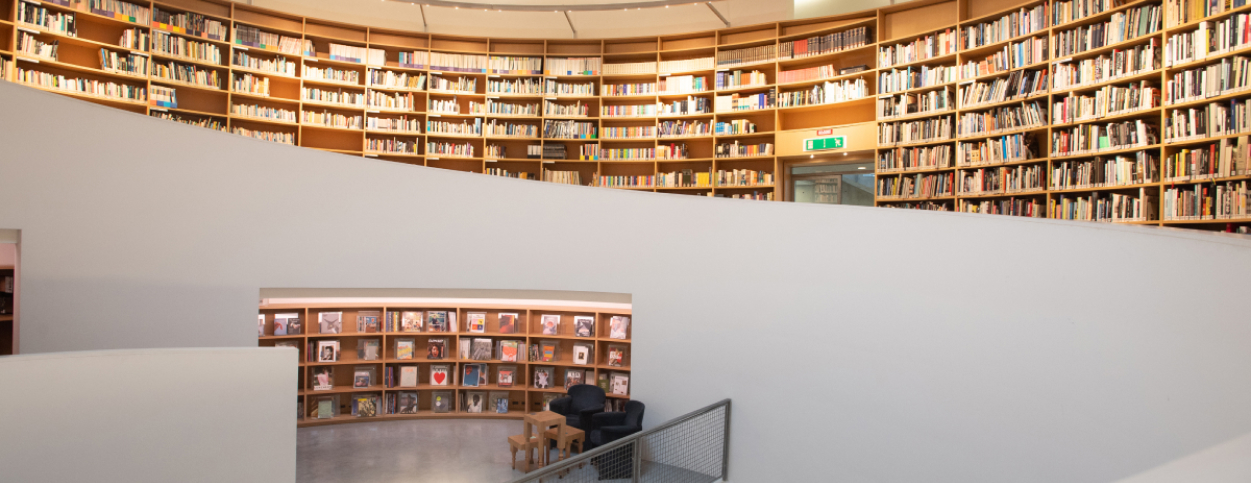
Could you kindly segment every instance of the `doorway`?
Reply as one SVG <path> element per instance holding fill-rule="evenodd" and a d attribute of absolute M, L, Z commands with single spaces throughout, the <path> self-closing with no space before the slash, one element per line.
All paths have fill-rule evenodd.
<path fill-rule="evenodd" d="M 810 159 L 786 164 L 786 201 L 806 203 L 833 204 L 868 206 L 874 206 L 874 175 L 872 160 L 860 158 L 846 161 L 825 159 L 821 160 Z"/>

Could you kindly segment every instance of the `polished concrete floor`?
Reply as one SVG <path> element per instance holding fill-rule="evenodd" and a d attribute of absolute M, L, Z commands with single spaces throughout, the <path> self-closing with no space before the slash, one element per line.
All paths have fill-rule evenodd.
<path fill-rule="evenodd" d="M 423 420 L 389 421 L 342 424 L 298 429 L 297 470 L 297 483 L 333 483 L 356 482 L 385 483 L 439 482 L 454 483 L 498 483 L 510 481 L 523 474 L 511 468 L 507 436 L 521 433 L 521 422 L 514 420 L 449 419 L 445 420 Z"/>

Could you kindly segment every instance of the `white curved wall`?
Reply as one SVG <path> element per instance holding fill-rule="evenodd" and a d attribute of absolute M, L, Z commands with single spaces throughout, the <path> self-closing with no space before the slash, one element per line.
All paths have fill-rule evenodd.
<path fill-rule="evenodd" d="M 0 227 L 23 229 L 23 352 L 129 347 L 255 345 L 254 316 L 260 287 L 387 287 L 576 290 L 631 294 L 636 316 L 634 397 L 647 402 L 652 425 L 727 396 L 734 399 L 731 481 L 1018 482 L 1106 482 L 1128 477 L 1251 432 L 1251 325 L 1246 314 L 1251 245 L 1245 238 L 1184 231 L 991 216 L 713 199 L 556 185 L 409 166 L 266 143 L 142 117 L 0 82 Z"/>
<path fill-rule="evenodd" d="M 158 349 L 90 351 L 0 357 L 0 381 L 6 392 L 0 403 L 0 482 L 48 482 L 147 483 L 294 482 L 296 470 L 295 365 L 299 355 L 292 349 L 254 348 Z"/>

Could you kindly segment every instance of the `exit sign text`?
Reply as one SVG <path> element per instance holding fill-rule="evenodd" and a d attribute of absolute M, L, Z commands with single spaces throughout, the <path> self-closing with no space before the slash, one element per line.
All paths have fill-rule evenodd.
<path fill-rule="evenodd" d="M 846 148 L 846 136 L 833 136 L 831 137 L 826 137 L 806 139 L 804 141 L 804 151 L 811 151 Z"/>

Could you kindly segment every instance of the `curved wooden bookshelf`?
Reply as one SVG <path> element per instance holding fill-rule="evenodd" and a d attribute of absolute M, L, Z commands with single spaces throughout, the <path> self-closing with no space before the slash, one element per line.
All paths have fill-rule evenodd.
<path fill-rule="evenodd" d="M 376 305 L 351 303 L 327 305 L 314 303 L 301 305 L 261 305 L 259 314 L 265 317 L 264 334 L 258 336 L 258 345 L 267 347 L 293 343 L 299 351 L 297 396 L 302 416 L 297 423 L 299 427 L 338 423 L 398 419 L 445 418 L 502 418 L 519 419 L 525 414 L 543 410 L 544 394 L 563 394 L 566 369 L 584 370 L 587 384 L 596 384 L 599 374 L 630 373 L 633 319 L 623 339 L 610 338 L 610 319 L 615 316 L 631 316 L 630 309 L 518 305 L 470 305 L 460 306 L 412 304 L 400 305 Z M 431 332 L 427 324 L 418 333 L 387 329 L 388 316 L 405 311 L 445 311 L 456 316 L 457 331 Z M 473 360 L 458 351 L 458 341 L 474 338 L 517 341 L 523 344 L 515 362 L 501 360 L 498 352 L 488 360 Z M 508 392 L 510 410 L 502 415 L 489 406 L 479 413 L 467 412 L 461 402 L 468 392 Z M 418 411 L 414 414 L 387 414 L 387 395 L 402 392 L 418 392 Z M 383 402 L 376 417 L 351 416 L 350 396 L 362 394 L 377 394 Z M 464 386 L 461 377 L 465 364 L 487 364 L 490 372 L 488 385 Z M 341 355 L 336 362 L 320 362 L 308 352 L 320 340 L 340 341 Z M 301 334 L 275 335 L 275 314 L 298 314 L 302 327 Z M 320 312 L 342 312 L 342 333 L 319 334 L 318 320 Z M 527 346 L 553 341 L 557 346 L 555 361 L 529 361 Z M 356 315 L 368 311 L 381 313 L 379 332 L 357 332 Z M 338 395 L 339 414 L 330 418 L 313 417 L 320 397 Z M 376 360 L 358 360 L 357 340 L 378 340 L 380 352 Z M 313 371 L 319 367 L 334 367 L 333 388 L 315 390 Z M 353 387 L 353 375 L 355 367 L 373 367 L 377 378 L 366 388 Z M 432 338 L 447 339 L 447 358 L 426 359 L 427 341 Z M 574 316 L 589 316 L 595 320 L 592 337 L 577 337 L 574 330 Z M 453 395 L 449 412 L 434 412 L 431 399 L 433 391 L 447 391 Z M 535 388 L 534 367 L 552 367 L 554 380 L 550 388 Z M 574 364 L 571 347 L 576 343 L 589 343 L 593 347 L 588 364 Z M 446 385 L 434 385 L 430 378 L 431 365 L 446 365 L 453 375 Z M 400 387 L 399 367 L 417 366 L 417 386 Z M 514 385 L 499 387 L 496 372 L 499 366 L 514 366 L 516 371 Z M 540 320 L 546 314 L 561 315 L 556 335 L 543 335 Z M 518 315 L 515 333 L 500 333 L 499 313 L 514 313 Z M 411 339 L 416 343 L 412 359 L 398 359 L 396 340 Z M 485 332 L 470 332 L 466 324 L 469 313 L 485 313 Z M 608 365 L 609 345 L 625 349 L 621 366 Z M 394 368 L 394 378 L 389 385 L 385 375 L 386 368 Z M 609 393 L 611 401 L 629 398 Z"/>
<path fill-rule="evenodd" d="M 1172 108 L 1251 98 L 1251 89 L 1172 106 L 1160 104 L 1129 115 L 1103 116 L 1053 125 L 1048 122 L 1054 105 L 1067 97 L 1143 81 L 1160 90 L 1176 73 L 1251 52 L 1248 44 L 1112 79 L 1098 79 L 1075 87 L 1053 88 L 1057 69 L 1125 49 L 1153 45 L 1161 52 L 1169 36 L 1192 31 L 1205 21 L 1216 21 L 1251 12 L 1246 6 L 1205 15 L 1169 13 L 1152 32 L 1055 57 L 1057 41 L 1067 31 L 1104 22 L 1145 6 L 1202 3 L 1197 0 L 1131 0 L 1084 17 L 1059 19 L 1054 13 L 1058 0 L 922 0 L 840 15 L 662 36 L 604 39 L 520 39 L 471 37 L 398 31 L 297 16 L 222 0 L 164 0 L 132 3 L 173 13 L 196 13 L 224 24 L 228 34 L 215 39 L 156 22 L 144 24 L 88 11 L 79 0 L 0 0 L 0 57 L 7 65 L 0 78 L 137 113 L 177 117 L 234 133 L 236 129 L 285 133 L 299 146 L 402 163 L 531 179 L 545 179 L 554 172 L 588 186 L 704 196 L 735 196 L 781 200 L 785 165 L 794 157 L 779 157 L 777 142 L 815 135 L 816 130 L 870 123 L 906 127 L 947 118 L 953 123 L 949 141 L 876 142 L 877 183 L 924 181 L 926 175 L 966 177 L 1008 168 L 1041 177 L 1041 188 L 1027 189 L 1028 212 L 1005 209 L 1014 197 L 963 196 L 953 186 L 949 195 L 877 196 L 878 206 L 917 208 L 1061 218 L 1057 204 L 1074 198 L 1076 189 L 1051 189 L 1055 169 L 1096 155 L 1051 156 L 1052 139 L 1065 129 L 1122 120 L 1146 119 L 1159 139 L 1148 148 L 1120 150 L 1119 154 L 1149 153 L 1160 167 L 1168 155 L 1205 145 L 1206 138 L 1166 142 L 1161 131 Z M 1044 126 L 1017 132 L 1030 138 L 1034 151 L 1028 162 L 959 163 L 960 149 L 1005 138 L 1013 133 L 957 132 L 954 124 L 967 117 L 1037 102 L 1043 111 Z M 588 74 L 492 66 L 472 72 L 400 62 L 401 54 L 506 56 L 538 59 L 547 70 L 555 60 L 582 56 L 602 62 L 600 70 Z M 179 104 L 176 109 L 133 100 L 35 85 L 18 78 L 18 68 L 129 85 L 150 92 L 153 86 L 174 87 Z M 99 50 L 141 56 L 164 63 L 183 63 L 222 74 L 219 89 L 102 70 Z M 492 134 L 434 134 L 424 127 L 431 120 L 454 123 L 495 121 L 536 126 L 542 135 L 546 122 L 576 122 L 595 130 L 594 139 L 526 138 Z M 1246 227 L 1246 215 L 1164 220 L 1162 201 L 1176 183 L 1157 180 L 1137 183 L 1149 220 L 1131 223 L 1210 229 Z M 216 47 L 221 53 L 219 62 L 119 45 L 118 36 L 129 28 Z M 959 99 L 966 88 L 1027 75 L 1047 74 L 1046 83 L 1026 99 L 984 101 L 967 108 Z M 1037 7 L 1045 20 L 1035 29 L 1020 29 L 986 42 L 969 42 L 965 34 L 973 29 Z M 866 90 L 848 99 L 777 107 L 780 96 L 863 79 Z M 28 5 L 75 15 L 81 32 L 73 37 L 19 21 L 18 10 Z M 879 75 L 909 69 L 951 69 L 954 74 L 925 87 L 879 90 Z M 313 43 L 312 51 L 277 52 L 273 46 L 247 45 L 235 37 L 238 25 Z M 703 123 L 697 135 L 685 137 L 636 136 L 605 138 L 604 129 L 656 126 L 662 123 Z M 879 52 L 932 36 L 955 44 L 933 56 L 902 58 L 883 68 Z M 839 49 L 787 54 L 788 43 L 864 28 L 862 42 Z M 320 102 L 302 94 L 307 89 L 409 98 L 413 108 L 376 107 L 370 101 Z M 435 101 L 456 103 L 461 113 L 483 103 L 537 104 L 540 114 L 443 114 L 429 106 Z M 994 60 L 990 57 L 1032 42 L 1046 43 L 1036 56 L 962 78 L 960 67 Z M 883 102 L 947 91 L 946 108 L 885 116 Z M 645 153 L 621 159 L 582 155 L 582 149 L 657 149 L 674 144 L 685 148 L 684 160 Z M 665 105 L 677 102 L 701 103 L 702 110 L 615 115 L 600 111 L 613 106 Z M 717 109 L 717 96 L 772 95 L 774 102 L 761 110 Z M 887 166 L 888 157 L 932 153 L 920 149 L 949 149 L 946 165 Z M 330 43 L 384 52 L 378 66 L 330 56 Z M 40 60 L 18 47 L 22 35 L 60 44 L 59 60 Z M 736 142 L 773 145 L 769 156 L 724 158 L 716 146 Z M 425 77 L 422 87 L 376 86 L 368 75 L 378 72 Z M 269 62 L 280 58 L 294 65 L 292 75 L 247 67 L 234 60 L 239 54 Z M 293 122 L 232 113 L 235 105 L 283 109 L 295 115 Z M 769 176 L 746 187 L 717 182 L 718 174 L 736 169 Z M 318 80 L 305 76 L 307 67 L 355 72 L 357 81 Z M 269 80 L 268 95 L 235 89 L 233 79 L 246 75 Z M 556 94 L 543 89 L 548 82 L 567 84 L 592 83 L 593 95 Z M 718 86 L 716 76 L 739 71 L 760 73 L 765 80 Z M 487 89 L 490 82 L 536 82 L 540 91 L 517 93 Z M 566 106 L 580 102 L 588 107 L 587 115 L 543 115 L 547 102 Z M 472 90 L 459 92 L 429 88 L 432 78 L 474 82 Z M 661 87 L 686 76 L 702 77 L 703 87 L 676 92 Z M 756 131 L 722 135 L 716 124 L 749 121 Z M 427 142 L 459 145 L 463 155 L 429 154 Z M 603 95 L 606 86 L 643 85 L 642 93 Z M 372 138 L 408 143 L 403 152 L 369 145 Z M 709 175 L 675 187 L 663 174 Z M 549 147 L 564 147 L 565 159 L 540 159 Z M 1246 168 L 1220 180 L 1242 183 L 1251 179 Z M 410 123 L 400 127 L 373 127 L 371 123 L 401 120 Z M 609 66 L 638 63 L 642 69 L 609 71 Z M 756 49 L 757 57 L 733 56 L 742 49 Z M 344 118 L 345 124 L 325 124 L 325 116 Z M 664 65 L 700 59 L 701 63 Z M 305 121 L 305 113 L 323 116 Z"/>

